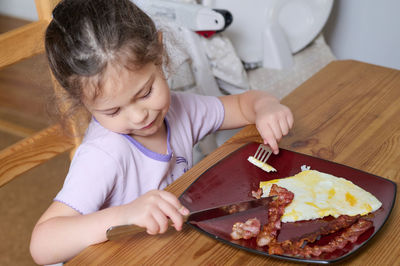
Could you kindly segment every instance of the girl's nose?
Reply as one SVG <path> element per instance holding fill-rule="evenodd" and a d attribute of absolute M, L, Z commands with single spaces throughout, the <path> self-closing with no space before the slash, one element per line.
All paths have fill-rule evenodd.
<path fill-rule="evenodd" d="M 140 106 L 132 105 L 128 108 L 130 109 L 128 113 L 130 121 L 134 124 L 139 124 L 144 123 L 148 115 L 148 109 Z"/>

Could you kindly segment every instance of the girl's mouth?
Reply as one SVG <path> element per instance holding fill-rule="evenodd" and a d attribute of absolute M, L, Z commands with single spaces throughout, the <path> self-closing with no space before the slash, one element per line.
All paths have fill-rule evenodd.
<path fill-rule="evenodd" d="M 143 130 L 147 129 L 153 126 L 154 122 L 153 120 L 151 123 L 146 126 L 140 129 Z"/>

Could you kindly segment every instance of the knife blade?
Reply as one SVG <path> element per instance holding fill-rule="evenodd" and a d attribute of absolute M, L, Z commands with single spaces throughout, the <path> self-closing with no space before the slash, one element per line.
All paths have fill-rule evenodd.
<path fill-rule="evenodd" d="M 226 205 L 219 206 L 192 212 L 188 215 L 184 216 L 184 222 L 198 222 L 208 220 L 241 212 L 254 208 L 262 206 L 268 207 L 268 205 L 276 196 L 262 198 L 238 202 Z M 107 240 L 113 240 L 118 239 L 127 235 L 146 231 L 146 228 L 131 224 L 125 225 L 119 225 L 110 227 L 106 232 Z M 171 219 L 170 221 L 170 225 L 172 225 Z"/>

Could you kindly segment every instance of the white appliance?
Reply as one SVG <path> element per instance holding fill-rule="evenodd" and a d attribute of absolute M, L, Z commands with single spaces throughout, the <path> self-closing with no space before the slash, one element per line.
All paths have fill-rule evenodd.
<path fill-rule="evenodd" d="M 332 8 L 333 0 L 226 0 L 203 0 L 203 4 L 212 8 L 218 8 L 225 9 L 231 12 L 233 17 L 233 22 L 224 32 L 231 40 L 239 56 L 248 68 L 257 67 L 261 66 L 267 68 L 282 69 L 291 67 L 293 63 L 293 54 L 298 52 L 310 43 L 320 32 L 324 26 L 328 18 Z"/>
<path fill-rule="evenodd" d="M 185 51 L 180 51 L 180 47 L 171 51 L 173 61 L 183 57 L 182 62 L 178 62 L 179 72 L 169 80 L 171 89 L 180 89 L 189 90 L 194 87 L 198 93 L 206 95 L 213 95 L 217 96 L 221 94 L 216 80 L 214 77 L 210 64 L 200 38 L 209 37 L 214 33 L 223 31 L 231 22 L 231 17 L 230 13 L 223 10 L 213 10 L 212 8 L 201 5 L 168 0 L 130 0 L 135 3 L 145 12 L 155 20 L 156 24 L 162 28 L 166 26 L 185 44 Z M 188 58 L 185 57 L 184 53 L 188 53 Z"/>
<path fill-rule="evenodd" d="M 229 15 L 222 11 L 212 9 L 208 7 L 196 4 L 187 3 L 170 0 L 133 0 L 139 7 L 152 16 L 172 22 L 185 27 L 195 32 L 202 31 L 222 31 L 231 23 Z"/>

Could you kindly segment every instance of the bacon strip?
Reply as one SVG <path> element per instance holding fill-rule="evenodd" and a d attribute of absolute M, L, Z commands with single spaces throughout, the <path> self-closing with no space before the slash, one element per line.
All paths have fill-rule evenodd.
<path fill-rule="evenodd" d="M 278 196 L 269 204 L 268 213 L 268 224 L 264 225 L 262 230 L 257 237 L 257 245 L 261 247 L 264 246 L 269 245 L 272 241 L 276 241 L 277 236 L 278 232 L 281 228 L 281 218 L 287 205 L 291 203 L 294 197 L 294 193 L 293 193 L 282 187 L 280 187 L 275 184 L 273 184 L 270 191 L 269 196 Z"/>
<path fill-rule="evenodd" d="M 242 238 L 245 239 L 251 239 L 249 238 L 255 237 L 259 234 L 261 225 L 260 221 L 256 218 L 253 218 L 248 220 L 244 223 L 240 222 L 235 223 L 233 226 L 231 235 L 232 239 L 237 240 Z"/>
<path fill-rule="evenodd" d="M 256 191 L 253 190 L 251 193 L 253 195 L 251 196 L 257 199 L 260 199 L 263 193 L 263 192 L 262 188 L 258 188 L 258 190 Z"/>
<path fill-rule="evenodd" d="M 360 215 L 352 216 L 344 215 L 342 215 L 337 218 L 333 220 L 328 222 L 327 224 L 323 226 L 317 231 L 307 234 L 304 235 L 298 238 L 298 240 L 293 241 L 293 244 L 300 247 L 304 245 L 304 242 L 311 243 L 315 242 L 315 241 L 319 236 L 323 235 L 327 235 L 338 231 L 341 229 L 346 228 L 350 226 L 356 222 L 360 217 Z"/>
<path fill-rule="evenodd" d="M 281 228 L 281 218 L 284 213 L 285 208 L 293 201 L 294 194 L 286 189 L 273 184 L 271 188 L 269 196 L 278 196 L 269 204 L 268 215 L 268 222 L 259 233 L 260 223 L 257 218 L 250 219 L 244 223 L 236 223 L 233 227 L 231 237 L 236 240 L 241 238 L 248 239 L 257 236 L 257 245 L 261 247 L 268 245 L 268 250 L 269 254 L 285 255 L 308 258 L 320 256 L 324 252 L 330 253 L 338 249 L 344 248 L 349 242 L 354 243 L 358 238 L 361 235 L 374 225 L 373 223 L 365 218 L 360 218 L 360 215 L 354 216 L 342 215 L 323 226 L 317 231 L 303 235 L 296 240 L 288 240 L 281 242 L 277 241 L 278 232 Z M 308 245 L 315 242 L 318 237 L 322 235 L 327 235 L 338 231 L 344 229 L 339 235 L 334 237 L 327 245 Z"/>
<path fill-rule="evenodd" d="M 294 256 L 309 258 L 312 256 L 320 256 L 323 252 L 327 252 L 327 253 L 335 251 L 335 250 L 344 248 L 349 242 L 354 243 L 358 238 L 362 234 L 374 225 L 372 222 L 363 218 L 359 218 L 357 222 L 352 225 L 344 230 L 341 234 L 333 238 L 328 244 L 324 245 L 316 245 L 312 246 L 306 245 L 303 247 L 297 243 L 293 243 L 289 240 L 280 243 L 276 242 L 272 243 L 269 247 L 269 253 L 274 254 Z"/>

